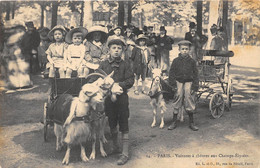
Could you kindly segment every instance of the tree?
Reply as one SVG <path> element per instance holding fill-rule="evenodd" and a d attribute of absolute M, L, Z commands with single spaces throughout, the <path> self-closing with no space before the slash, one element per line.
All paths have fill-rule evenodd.
<path fill-rule="evenodd" d="M 119 6 L 118 9 L 118 26 L 119 26 L 123 27 L 124 25 L 124 1 L 118 1 Z"/>
<path fill-rule="evenodd" d="M 44 19 L 45 15 L 44 17 L 44 12 L 46 9 L 46 7 L 50 5 L 50 2 L 46 1 L 40 1 L 36 2 L 40 5 L 41 11 L 41 27 L 47 26 L 45 25 L 44 24 Z"/>
<path fill-rule="evenodd" d="M 57 25 L 57 15 L 59 2 L 57 1 L 52 1 L 51 5 L 52 3 L 52 17 L 51 28 L 52 28 Z"/>

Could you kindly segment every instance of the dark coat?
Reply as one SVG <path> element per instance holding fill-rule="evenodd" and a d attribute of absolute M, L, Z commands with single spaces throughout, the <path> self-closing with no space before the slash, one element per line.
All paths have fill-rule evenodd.
<path fill-rule="evenodd" d="M 132 70 L 130 67 L 130 63 L 121 59 L 119 60 L 112 60 L 110 56 L 109 58 L 104 61 L 101 62 L 99 68 L 100 69 L 104 71 L 105 73 L 110 74 L 113 70 L 114 72 L 114 74 L 112 78 L 113 78 L 116 83 L 117 81 L 122 88 L 123 88 L 124 92 L 127 92 L 127 89 L 129 89 L 133 86 L 134 82 L 134 75 Z"/>
<path fill-rule="evenodd" d="M 26 32 L 23 37 L 21 43 L 22 52 L 27 54 L 30 53 L 31 53 L 32 49 L 38 50 L 37 49 L 38 45 L 39 47 L 40 41 L 40 36 L 39 31 L 38 33 L 35 29 L 34 31 L 31 32 L 33 33 L 30 33 Z"/>
<path fill-rule="evenodd" d="M 193 82 L 192 86 L 192 90 L 193 90 L 197 91 L 199 86 L 198 75 L 198 71 L 197 69 L 195 60 L 193 60 L 190 56 L 186 56 L 184 57 L 179 54 L 179 56 L 173 60 L 169 73 L 169 79 L 170 85 L 172 82 L 173 84 L 175 80 L 182 83 L 189 82 Z"/>
<path fill-rule="evenodd" d="M 112 78 L 113 78 L 115 82 L 119 83 L 119 84 L 123 89 L 123 94 L 117 96 L 117 98 L 116 102 L 112 102 L 110 97 L 107 97 L 105 101 L 105 107 L 106 115 L 110 117 L 109 113 L 113 113 L 113 114 L 118 112 L 111 110 L 112 109 L 117 109 L 121 112 L 125 114 L 128 119 L 129 114 L 129 110 L 128 105 L 129 105 L 127 91 L 129 89 L 133 86 L 134 82 L 134 75 L 131 68 L 130 67 L 130 63 L 123 60 L 122 59 L 118 60 L 114 60 L 110 57 L 106 60 L 101 62 L 99 68 L 100 69 L 104 71 L 105 73 L 110 74 L 114 70 L 114 74 Z M 118 108 L 115 107 L 118 106 Z"/>
<path fill-rule="evenodd" d="M 174 42 L 174 40 L 170 37 L 166 35 L 163 37 L 157 36 L 156 41 L 156 45 L 157 43 L 158 50 L 166 49 L 167 50 L 172 50 L 172 45 Z"/>
<path fill-rule="evenodd" d="M 142 70 L 146 65 L 145 63 L 142 63 L 142 56 L 143 58 L 141 51 L 141 49 L 137 47 L 136 47 L 132 50 L 132 54 L 130 58 L 133 62 L 133 72 L 136 74 L 141 74 Z M 148 58 L 147 56 L 148 62 L 149 63 L 151 59 L 150 56 L 150 52 L 147 47 L 148 54 Z"/>

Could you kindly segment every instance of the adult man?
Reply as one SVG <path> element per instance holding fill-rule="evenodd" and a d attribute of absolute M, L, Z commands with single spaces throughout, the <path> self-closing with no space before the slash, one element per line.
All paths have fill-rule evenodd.
<path fill-rule="evenodd" d="M 163 75 L 167 75 L 169 70 L 169 53 L 171 49 L 172 51 L 172 44 L 174 43 L 173 39 L 166 35 L 167 33 L 167 32 L 164 26 L 161 26 L 160 29 L 160 34 L 157 38 L 156 42 L 157 48 L 157 63 L 158 63 L 160 68 L 162 69 Z"/>
<path fill-rule="evenodd" d="M 185 35 L 185 40 L 187 40 L 191 42 L 192 44 L 190 50 L 190 54 L 191 56 L 196 62 L 202 60 L 202 56 L 199 52 L 203 45 L 207 42 L 208 38 L 205 36 L 200 36 L 197 32 L 197 28 L 195 23 L 194 22 L 190 22 L 189 27 L 189 33 L 188 31 Z"/>
<path fill-rule="evenodd" d="M 33 22 L 29 21 L 31 22 L 26 22 L 25 24 L 27 28 L 27 32 L 25 34 L 22 39 L 21 44 L 22 53 L 23 53 L 25 57 L 25 61 L 29 63 L 30 65 L 30 72 L 36 72 L 39 68 L 39 63 L 37 53 L 37 47 L 39 46 L 40 42 L 40 36 L 39 32 L 37 32 L 34 26 Z"/>

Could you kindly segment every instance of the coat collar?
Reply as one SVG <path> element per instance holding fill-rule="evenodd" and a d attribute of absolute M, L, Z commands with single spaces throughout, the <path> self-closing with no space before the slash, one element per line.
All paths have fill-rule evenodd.
<path fill-rule="evenodd" d="M 109 55 L 108 61 L 111 65 L 113 67 L 117 67 L 118 68 L 121 61 L 122 61 L 121 56 L 120 59 L 115 59 L 110 56 Z"/>

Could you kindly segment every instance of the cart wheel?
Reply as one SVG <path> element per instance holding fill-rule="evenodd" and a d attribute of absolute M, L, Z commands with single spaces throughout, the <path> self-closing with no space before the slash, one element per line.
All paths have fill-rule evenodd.
<path fill-rule="evenodd" d="M 232 83 L 232 79 L 230 78 L 227 85 L 227 95 L 226 108 L 229 112 L 230 111 L 232 102 L 232 95 L 233 97 L 232 89 L 233 91 L 232 86 L 233 88 Z"/>
<path fill-rule="evenodd" d="M 47 132 L 48 128 L 47 115 L 47 104 L 45 101 L 44 106 L 44 112 L 43 117 L 44 127 L 43 132 L 44 130 L 44 140 L 46 143 L 47 139 Z"/>
<path fill-rule="evenodd" d="M 223 115 L 224 111 L 225 104 L 224 99 L 222 95 L 218 93 L 214 93 L 212 97 L 209 104 L 209 109 L 212 115 L 215 119 L 221 117 Z"/>

